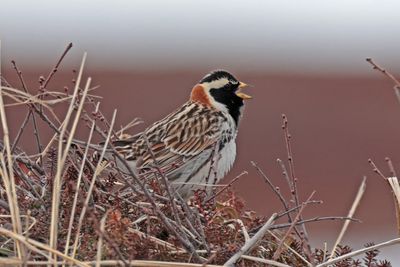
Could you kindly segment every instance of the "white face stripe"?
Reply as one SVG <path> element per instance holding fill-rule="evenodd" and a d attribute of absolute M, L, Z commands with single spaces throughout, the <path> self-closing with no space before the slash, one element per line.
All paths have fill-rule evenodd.
<path fill-rule="evenodd" d="M 202 83 L 203 86 L 208 90 L 210 90 L 212 88 L 220 88 L 224 86 L 229 83 L 229 80 L 226 78 L 220 78 L 222 79 L 215 80 L 211 82 Z"/>

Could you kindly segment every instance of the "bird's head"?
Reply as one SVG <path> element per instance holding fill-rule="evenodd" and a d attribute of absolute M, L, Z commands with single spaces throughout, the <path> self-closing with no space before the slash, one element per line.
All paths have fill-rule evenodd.
<path fill-rule="evenodd" d="M 221 111 L 229 112 L 233 119 L 237 122 L 241 114 L 241 110 L 244 104 L 244 100 L 253 98 L 240 90 L 248 85 L 238 80 L 230 73 L 224 70 L 215 70 L 208 74 L 200 80 L 200 82 L 193 87 L 191 95 L 191 101 L 199 102 L 203 104 L 214 108 Z"/>

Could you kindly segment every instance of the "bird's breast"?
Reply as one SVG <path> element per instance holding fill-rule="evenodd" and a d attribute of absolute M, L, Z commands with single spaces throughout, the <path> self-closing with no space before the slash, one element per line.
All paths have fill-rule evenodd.
<path fill-rule="evenodd" d="M 217 170 L 217 174 L 218 180 L 223 178 L 232 167 L 236 157 L 236 145 L 235 140 L 233 137 L 230 141 L 225 144 L 224 144 L 219 153 L 218 165 Z"/>

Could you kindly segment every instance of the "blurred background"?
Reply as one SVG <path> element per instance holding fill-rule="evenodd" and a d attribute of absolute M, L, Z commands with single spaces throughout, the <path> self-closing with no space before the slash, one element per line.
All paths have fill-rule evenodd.
<path fill-rule="evenodd" d="M 3 74 L 11 84 L 18 86 L 17 77 L 10 61 L 15 60 L 22 70 L 31 90 L 38 89 L 38 76 L 47 75 L 68 43 L 73 42 L 74 46 L 67 56 L 55 78 L 49 85 L 49 89 L 63 91 L 64 85 L 72 89 L 73 70 L 78 68 L 84 50 L 89 53 L 84 75 L 93 77 L 95 84 L 100 86 L 95 93 L 103 97 L 102 108 L 109 116 L 114 108 L 118 109 L 117 125 L 124 125 L 137 116 L 145 122 L 131 131 L 136 132 L 166 115 L 187 100 L 193 85 L 212 69 L 221 68 L 231 71 L 241 80 L 255 86 L 246 91 L 255 98 L 248 102 L 240 128 L 238 140 L 238 157 L 234 168 L 226 178 L 225 183 L 246 169 L 250 173 L 235 183 L 235 188 L 245 200 L 248 208 L 267 215 L 282 209 L 278 200 L 249 162 L 256 161 L 275 184 L 281 187 L 284 194 L 289 195 L 276 158 L 287 160 L 282 130 L 282 112 L 288 116 L 293 142 L 294 161 L 302 199 L 306 198 L 313 190 L 317 191 L 315 198 L 323 200 L 325 204 L 309 206 L 305 212 L 305 217 L 346 215 L 364 175 L 368 177 L 366 193 L 356 214 L 363 222 L 351 225 L 343 241 L 356 249 L 368 242 L 381 242 L 397 236 L 393 197 L 386 182 L 374 174 L 367 160 L 371 157 L 388 176 L 389 172 L 384 159 L 388 156 L 393 160 L 396 169 L 400 172 L 400 106 L 394 95 L 392 82 L 372 69 L 364 58 L 371 57 L 400 78 L 400 30 L 399 2 L 386 0 L 320 1 L 314 0 L 292 1 L 239 1 L 229 0 L 177 1 L 150 0 L 136 1 L 3 1 L 0 10 L 1 65 Z M 323 241 L 332 246 L 343 222 L 309 223 L 309 233 L 314 246 L 323 247 Z M 8 114 L 13 136 L 17 132 L 26 112 L 10 108 Z M 400 261 L 396 247 L 384 249 L 382 254 L 395 264 Z M 34 151 L 33 136 L 26 135 L 21 146 Z M 84 128 L 80 135 L 85 136 Z"/>

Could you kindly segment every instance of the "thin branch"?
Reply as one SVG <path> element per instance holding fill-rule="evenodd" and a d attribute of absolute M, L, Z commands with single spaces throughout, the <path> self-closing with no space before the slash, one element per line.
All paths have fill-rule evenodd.
<path fill-rule="evenodd" d="M 371 246 L 355 251 L 346 254 L 327 261 L 323 263 L 316 266 L 317 267 L 326 267 L 334 264 L 341 261 L 364 253 L 370 251 L 378 249 L 384 247 L 386 247 L 394 245 L 400 243 L 400 238 L 395 238 L 397 239 L 394 239 Z"/>
<path fill-rule="evenodd" d="M 252 256 L 244 255 L 242 255 L 241 258 L 255 262 L 263 263 L 269 265 L 277 267 L 291 267 L 291 266 L 281 263 L 277 262 L 277 261 L 265 259 Z"/>
<path fill-rule="evenodd" d="M 361 220 L 353 218 L 346 217 L 340 216 L 326 216 L 322 217 L 318 216 L 316 217 L 302 220 L 297 222 L 296 225 L 301 225 L 306 223 L 323 221 L 338 220 L 347 220 L 355 222 L 361 222 Z M 291 223 L 287 223 L 283 224 L 278 224 L 271 226 L 271 230 L 286 228 L 291 226 L 293 224 Z"/>
<path fill-rule="evenodd" d="M 265 182 L 270 186 L 273 191 L 278 197 L 283 205 L 286 212 L 285 214 L 286 214 L 290 223 L 293 221 L 293 220 L 289 211 L 289 205 L 285 198 L 283 196 L 279 188 L 279 187 L 274 186 L 270 179 L 267 176 L 261 169 L 254 161 L 251 161 L 251 164 L 255 167 L 259 174 L 263 177 Z M 295 227 L 295 231 L 299 238 L 302 238 L 301 234 L 300 234 L 296 228 Z M 289 182 L 289 188 L 292 190 Z M 300 206 L 302 205 L 298 205 L 296 206 Z"/>
<path fill-rule="evenodd" d="M 347 217 L 352 218 L 363 196 L 366 189 L 366 176 L 364 176 L 357 193 L 352 205 L 348 213 Z M 329 259 L 331 259 L 334 257 L 334 253 L 337 247 L 340 243 L 350 223 L 350 220 L 346 220 L 344 223 L 342 228 L 332 249 L 331 252 Z"/>
<path fill-rule="evenodd" d="M 77 205 L 80 188 L 81 180 L 83 175 L 85 163 L 86 162 L 89 149 L 89 145 L 91 142 L 93 134 L 94 128 L 94 124 L 93 122 L 89 135 L 86 148 L 82 159 L 81 168 L 79 169 L 78 178 L 76 184 L 76 189 L 70 214 L 70 218 L 69 222 L 67 235 L 66 239 L 66 243 L 65 247 L 64 254 L 68 254 L 68 251 L 72 229 L 73 224 L 75 216 L 76 208 Z"/>
<path fill-rule="evenodd" d="M 277 161 L 280 166 L 282 170 L 282 175 L 283 175 L 285 179 L 288 184 L 290 190 L 292 188 L 290 178 L 287 171 L 286 167 L 284 163 L 281 159 L 278 158 Z"/>
<path fill-rule="evenodd" d="M 79 78 L 74 90 L 74 93 L 69 107 L 63 123 L 63 126 L 60 133 L 59 140 L 57 158 L 57 169 L 56 174 L 54 179 L 52 197 L 52 207 L 50 229 L 50 242 L 49 244 L 51 248 L 56 249 L 57 247 L 58 222 L 59 210 L 59 205 L 61 186 L 61 178 L 64 167 L 65 162 L 70 144 L 70 141 L 66 144 L 64 152 L 62 148 L 64 136 L 74 108 L 74 103 L 77 95 L 78 95 L 80 80 L 82 76 L 83 69 L 86 59 L 86 53 L 84 53 L 81 64 L 79 72 Z M 90 80 L 88 79 L 87 87 L 85 91 L 86 93 L 90 83 Z M 74 119 L 78 119 L 79 114 L 77 113 Z"/>
<path fill-rule="evenodd" d="M 387 180 L 387 178 L 379 169 L 373 161 L 372 159 L 368 159 L 368 163 L 370 164 L 373 169 L 373 171 L 385 180 Z"/>
<path fill-rule="evenodd" d="M 22 136 L 23 131 L 24 131 L 27 124 L 32 113 L 31 109 L 30 108 L 21 126 L 20 127 L 18 132 L 15 138 L 11 147 L 11 154 L 14 154 L 14 151 L 19 141 L 21 136 Z"/>
<path fill-rule="evenodd" d="M 50 81 L 54 75 L 58 70 L 59 66 L 64 58 L 68 52 L 73 46 L 73 44 L 71 43 L 69 43 L 60 57 L 56 64 L 48 75 L 47 77 L 41 85 L 40 88 L 41 90 L 45 89 Z"/>
<path fill-rule="evenodd" d="M 400 81 L 397 80 L 392 74 L 382 67 L 376 63 L 375 62 L 372 58 L 366 58 L 366 61 L 372 65 L 373 67 L 373 69 L 377 70 L 386 76 L 393 81 L 396 86 L 400 86 Z"/>
<path fill-rule="evenodd" d="M 6 191 L 7 196 L 10 207 L 10 212 L 12 216 L 12 224 L 14 233 L 18 234 L 22 234 L 22 227 L 20 217 L 20 211 L 18 203 L 18 197 L 16 191 L 16 187 L 14 174 L 13 167 L 13 160 L 11 152 L 10 140 L 9 135 L 9 131 L 5 109 L 3 99 L 3 86 L 0 85 L 0 118 L 3 132 L 3 136 L 4 148 L 0 156 L 1 163 L 0 174 L 5 185 Z M 17 252 L 18 258 L 23 259 L 25 256 L 25 249 L 21 242 L 17 241 L 16 244 L 17 248 Z M 1 40 L 0 42 L 0 78 L 1 76 Z M 6 155 L 7 159 L 7 165 L 5 162 L 4 155 Z"/>
<path fill-rule="evenodd" d="M 400 103 L 400 82 L 392 74 L 382 67 L 376 63 L 374 62 L 372 58 L 366 58 L 366 61 L 372 65 L 374 70 L 376 70 L 380 72 L 391 80 L 394 84 L 394 89 L 396 97 L 399 103 Z"/>
<path fill-rule="evenodd" d="M 158 163 L 157 159 L 154 154 L 152 148 L 146 135 L 146 133 L 142 133 L 145 140 L 147 148 L 152 158 L 154 167 L 157 171 L 160 176 L 166 191 L 172 208 L 172 212 L 176 221 L 180 227 L 179 226 L 179 230 L 183 233 L 185 232 L 181 229 L 182 227 L 182 223 L 179 217 L 178 210 L 178 209 L 174 200 L 171 187 L 169 182 L 167 178 L 161 168 L 159 163 Z"/>
<path fill-rule="evenodd" d="M 42 148 L 37 124 L 35 115 L 33 112 L 33 106 L 35 106 L 35 104 L 31 103 L 33 104 L 27 106 L 29 106 L 29 112 L 27 116 L 28 118 L 31 114 L 32 116 L 33 127 L 34 129 L 34 134 L 38 148 L 38 153 L 40 154 L 39 158 L 39 162 L 42 163 L 42 157 L 41 152 L 42 154 Z M 28 93 L 28 89 L 22 74 L 22 72 L 18 67 L 15 61 L 13 59 L 11 62 L 14 68 L 21 83 L 23 90 L 27 93 Z M 17 144 L 18 142 L 18 135 L 17 134 L 17 138 L 14 142 L 13 146 Z M 22 135 L 23 128 L 20 129 Z"/>
<path fill-rule="evenodd" d="M 102 259 L 103 234 L 105 231 L 105 225 L 108 214 L 108 212 L 106 212 L 103 216 L 100 222 L 99 237 L 97 245 L 96 262 L 96 267 L 100 267 L 101 257 Z"/>
<path fill-rule="evenodd" d="M 33 239 L 28 238 L 19 234 L 13 232 L 4 228 L 0 227 L 0 234 L 13 238 L 13 239 L 25 244 L 25 245 L 29 245 L 33 247 L 34 248 L 39 248 L 65 259 L 65 260 L 74 264 L 77 266 L 85 267 L 89 267 L 91 265 L 82 262 L 78 260 L 72 258 L 52 248 L 46 244 L 44 244 Z M 53 264 L 56 266 L 60 265 L 55 262 L 51 261 L 46 264 Z M 34 265 L 36 264 L 32 264 L 30 265 Z"/>
<path fill-rule="evenodd" d="M 73 248 L 71 255 L 73 257 L 75 257 L 78 244 L 79 237 L 85 214 L 88 207 L 90 198 L 94 187 L 97 176 L 100 174 L 102 168 L 101 165 L 106 152 L 106 149 L 110 141 L 112 131 L 110 129 L 106 138 L 104 146 L 100 156 L 94 173 L 92 178 L 88 192 L 87 192 L 85 200 L 83 205 L 79 219 L 77 229 L 75 234 L 75 238 Z M 116 115 L 116 111 L 115 109 L 112 116 L 111 125 L 109 126 L 113 127 L 115 122 Z"/>
<path fill-rule="evenodd" d="M 172 262 L 162 261 L 140 260 L 135 260 L 129 261 L 127 265 L 122 261 L 118 260 L 104 260 L 100 262 L 100 266 L 108 266 L 108 267 L 112 266 L 139 267 L 224 267 L 220 265 L 212 265 L 208 264 L 204 266 L 203 264 L 189 263 Z M 27 261 L 27 266 L 40 266 L 52 264 L 62 265 L 66 263 L 60 261 L 56 262 L 54 261 Z M 0 258 L 0 264 L 4 264 L 8 266 L 16 266 L 23 263 L 21 260 L 13 258 Z M 96 261 L 88 261 L 82 262 L 75 260 L 79 263 L 74 263 L 78 266 L 94 266 L 96 263 Z M 86 265 L 80 265 L 84 263 Z"/>
<path fill-rule="evenodd" d="M 270 228 L 274 222 L 277 215 L 278 214 L 274 213 L 263 226 L 249 241 L 244 244 L 242 248 L 229 259 L 224 265 L 224 266 L 228 267 L 232 267 L 236 266 L 236 262 L 245 254 L 252 250 L 253 247 L 263 238 L 265 234 Z"/>
<path fill-rule="evenodd" d="M 110 245 L 113 250 L 117 255 L 119 259 L 123 262 L 123 266 L 129 266 L 128 260 L 127 262 L 118 246 L 108 235 L 105 231 L 105 223 L 108 215 L 107 211 L 103 216 L 100 227 L 95 226 L 97 234 L 99 235 L 99 241 L 103 239 Z M 101 255 L 98 250 L 97 254 L 96 265 L 97 266 L 101 266 L 100 262 L 101 258 L 100 259 Z M 98 243 L 98 245 L 97 249 L 101 251 L 101 246 L 102 241 Z M 94 220 L 98 220 L 97 219 L 93 214 L 92 217 Z M 109 125 L 112 126 L 112 124 Z M 110 132 L 112 132 L 111 129 Z"/>
<path fill-rule="evenodd" d="M 285 211 L 287 211 L 289 210 L 289 206 L 286 200 L 280 191 L 279 187 L 274 186 L 271 181 L 267 176 L 261 169 L 254 161 L 250 161 L 253 166 L 257 171 L 264 179 L 264 180 L 270 187 L 276 195 L 277 195 L 281 202 L 284 207 Z M 287 213 L 289 217 L 290 221 L 291 219 L 289 213 Z"/>
<path fill-rule="evenodd" d="M 291 233 L 293 229 L 294 229 L 296 224 L 301 218 L 302 213 L 304 209 L 307 205 L 307 202 L 309 202 L 315 193 L 315 191 L 313 191 L 308 198 L 301 206 L 301 207 L 298 212 L 291 225 L 288 229 L 278 245 L 278 246 L 272 258 L 273 260 L 277 260 L 282 252 L 283 244 Z"/>
<path fill-rule="evenodd" d="M 290 174 L 292 185 L 291 191 L 293 199 L 296 205 L 299 205 L 299 196 L 297 188 L 297 182 L 298 180 L 295 174 L 295 168 L 293 154 L 291 144 L 291 135 L 289 132 L 287 115 L 282 114 L 283 123 L 282 128 L 284 133 L 284 137 L 286 146 L 287 154 L 289 165 Z M 305 224 L 301 224 L 303 235 L 299 236 L 302 240 L 303 245 L 305 252 L 312 264 L 314 263 L 308 234 Z M 299 220 L 303 219 L 301 213 Z"/>
<path fill-rule="evenodd" d="M 393 163 L 389 157 L 386 157 L 385 160 L 387 162 L 390 173 L 391 176 L 393 177 L 397 177 L 397 176 Z"/>
<path fill-rule="evenodd" d="M 229 188 L 238 180 L 243 176 L 246 175 L 248 175 L 248 172 L 246 171 L 244 171 L 238 175 L 227 184 L 221 189 L 217 192 L 208 198 L 209 199 L 204 200 L 204 203 L 210 202 L 211 201 L 216 198 L 216 197 L 222 193 L 227 189 Z"/>
<path fill-rule="evenodd" d="M 302 204 L 301 204 L 297 206 L 289 209 L 289 210 L 283 212 L 278 214 L 277 219 L 278 219 L 288 214 L 289 213 L 290 213 L 299 209 L 302 207 Z M 321 204 L 324 202 L 321 200 L 312 200 L 304 203 L 308 204 L 306 205 L 313 204 Z M 288 222 L 291 223 L 291 222 L 292 221 Z"/>
<path fill-rule="evenodd" d="M 287 250 L 291 251 L 294 254 L 305 263 L 310 267 L 313 267 L 311 263 L 306 260 L 301 254 L 294 249 L 290 247 L 291 246 L 285 243 L 287 242 L 283 242 L 283 244 Z M 281 242 L 281 239 L 276 235 L 275 235 L 273 231 L 269 230 L 268 233 L 272 236 L 278 241 Z"/>

